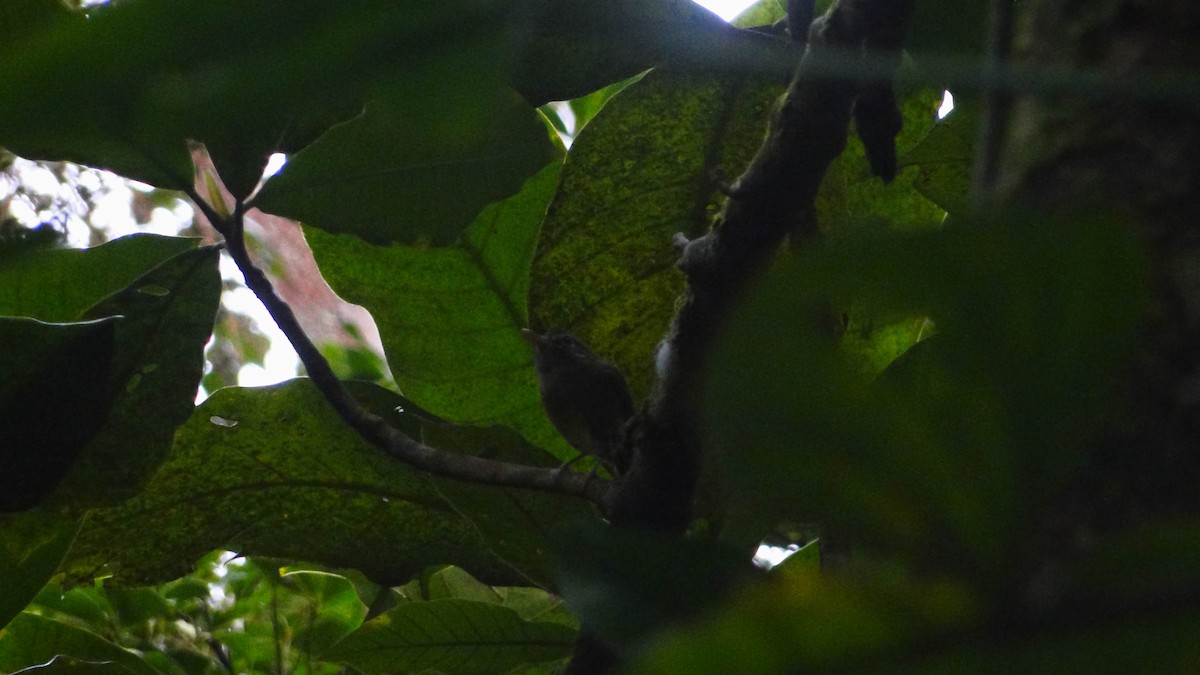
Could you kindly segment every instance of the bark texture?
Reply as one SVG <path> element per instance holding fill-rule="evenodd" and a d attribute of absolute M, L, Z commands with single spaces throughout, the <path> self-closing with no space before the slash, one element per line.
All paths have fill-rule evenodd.
<path fill-rule="evenodd" d="M 1121 384 L 1121 407 L 1096 445 L 1073 505 L 1084 525 L 1106 529 L 1135 524 L 1147 518 L 1200 513 L 1200 163 L 1200 113 L 1195 74 L 1200 63 L 1200 5 L 1190 0 L 1029 0 L 1019 5 L 1013 65 L 1035 72 L 1061 68 L 1101 77 L 1110 94 L 1018 95 L 1011 112 L 1007 142 L 990 196 L 995 203 L 1052 213 L 1116 215 L 1138 232 L 1150 254 L 1152 297 L 1137 351 Z"/>

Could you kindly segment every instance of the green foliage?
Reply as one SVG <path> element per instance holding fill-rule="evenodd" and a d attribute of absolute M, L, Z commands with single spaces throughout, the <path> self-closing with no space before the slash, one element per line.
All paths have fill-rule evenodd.
<path fill-rule="evenodd" d="M 1090 421 L 1105 412 L 1111 380 L 1132 339 L 1142 301 L 1142 266 L 1129 235 L 1118 225 L 1104 220 L 1049 223 L 1031 217 L 979 228 L 835 244 L 780 268 L 729 328 L 718 352 L 709 387 L 709 427 L 714 446 L 738 454 L 728 468 L 748 508 L 768 508 L 775 517 L 839 523 L 864 541 L 938 567 L 963 565 L 988 582 L 1009 578 L 1001 563 L 1028 533 L 1029 519 L 1074 473 Z M 850 297 L 877 316 L 928 312 L 939 333 L 922 346 L 922 360 L 899 364 L 876 384 L 864 387 L 813 320 L 821 303 Z"/>
<path fill-rule="evenodd" d="M 973 154 L 973 148 L 978 129 L 977 111 L 971 101 L 959 98 L 952 112 L 934 125 L 920 142 L 899 157 L 899 165 L 902 169 L 913 167 L 916 171 L 905 171 L 912 177 L 914 189 L 952 215 L 967 216 L 970 212 L 968 196 L 970 184 L 969 172 Z"/>
<path fill-rule="evenodd" d="M 64 566 L 69 572 L 87 578 L 101 570 L 123 583 L 156 583 L 185 573 L 197 557 L 214 548 L 227 547 L 249 555 L 269 555 L 358 569 L 381 583 L 400 584 L 430 564 L 455 563 L 494 583 L 519 583 L 548 578 L 544 529 L 559 521 L 594 518 L 583 504 L 555 496 L 512 492 L 433 479 L 378 452 L 345 426 L 306 380 L 297 380 L 274 388 L 220 390 L 199 407 L 178 433 L 173 453 L 143 492 L 116 508 L 93 511 Z M 365 384 L 354 389 L 359 400 L 412 435 L 445 450 L 476 453 L 486 448 L 494 456 L 528 464 L 554 465 L 556 461 L 503 428 L 460 428 L 420 422 L 414 415 L 397 415 L 395 408 L 412 408 L 408 401 L 388 391 Z"/>
<path fill-rule="evenodd" d="M 193 249 L 188 241 L 161 246 L 169 240 L 144 238 L 125 246 L 84 252 L 40 251 L 6 259 L 3 274 L 19 289 L 30 288 L 21 300 L 2 303 L 38 317 L 81 319 L 86 323 L 55 325 L 26 320 L 5 320 L 2 326 L 6 347 L 4 351 L 5 453 L 23 453 L 5 462 L 14 472 L 5 475 L 9 481 L 27 476 L 20 490 L 32 490 L 32 502 L 18 496 L 16 485 L 5 491 L 15 506 L 25 510 L 56 487 L 50 501 L 56 508 L 78 510 L 119 501 L 134 493 L 167 453 L 175 426 L 189 415 L 203 364 L 202 347 L 210 334 L 219 288 L 216 272 L 216 248 Z M 63 263 L 80 261 L 72 270 L 73 284 L 38 286 L 45 273 L 33 270 L 40 259 L 65 274 Z M 190 247 L 136 277 L 135 266 L 152 264 L 163 257 L 165 248 Z M 107 289 L 127 278 L 129 285 L 105 297 Z M 143 414 L 152 405 L 157 415 Z M 83 376 L 82 386 L 71 380 Z"/>
<path fill-rule="evenodd" d="M 819 223 L 833 236 L 866 230 L 931 230 L 940 226 L 944 214 L 941 206 L 926 199 L 915 183 L 918 173 L 910 171 L 900 171 L 893 183 L 885 184 L 870 174 L 862 143 L 852 135 L 846 149 L 831 165 L 825 175 L 817 201 Z M 935 129 L 936 114 L 942 98 L 942 92 L 930 89 L 918 89 L 898 94 L 904 126 L 896 141 L 897 153 L 902 154 L 913 146 L 919 147 L 925 137 Z"/>
<path fill-rule="evenodd" d="M 87 630 L 29 612 L 24 612 L 8 624 L 0 636 L 0 667 L 9 672 L 15 672 L 25 666 L 47 662 L 61 654 L 69 654 L 78 659 L 93 662 L 111 662 L 120 666 L 120 670 L 110 671 L 117 673 L 126 672 L 138 675 L 158 675 L 159 671 L 143 659 L 102 638 Z"/>
<path fill-rule="evenodd" d="M 6 582 L 0 595 L 0 629 L 22 610 L 53 575 L 60 565 L 79 529 L 79 521 L 60 522 L 54 518 L 35 513 L 17 516 L 3 516 L 0 524 L 5 532 L 4 546 L 0 553 L 0 578 Z"/>
<path fill-rule="evenodd" d="M 194 247 L 194 240 L 137 233 L 88 250 L 58 249 L 28 251 L 7 256 L 0 260 L 0 286 L 7 291 L 0 295 L 0 315 L 33 317 L 43 321 L 64 322 L 77 320 L 84 311 L 98 301 L 124 288 L 150 268 Z"/>
<path fill-rule="evenodd" d="M 1189 647 L 1199 630 L 1196 522 L 1154 522 L 1097 537 L 1076 559 L 1042 555 L 1089 459 L 1084 452 L 1113 405 L 1112 387 L 1136 339 L 1150 275 L 1127 227 L 1102 218 L 1024 216 L 983 223 L 972 215 L 968 187 L 978 113 L 969 97 L 939 123 L 940 87 L 901 91 L 900 175 L 888 186 L 873 178 L 856 139 L 830 167 L 815 205 L 826 244 L 784 253 L 749 293 L 709 355 L 703 390 L 704 512 L 687 539 L 607 530 L 593 507 L 576 499 L 435 478 L 383 454 L 352 432 L 306 379 L 263 388 L 224 387 L 242 361 L 262 361 L 262 337 L 217 315 L 219 250 L 185 238 L 133 235 L 82 252 L 38 244 L 49 230 L 6 237 L 0 255 L 0 508 L 0 552 L 0 671 L 110 673 L 552 672 L 571 652 L 582 622 L 643 672 L 770 673 L 804 670 L 964 672 L 984 669 L 1189 672 L 1200 667 Z M 374 315 L 387 363 L 335 345 L 322 347 L 337 369 L 394 386 L 348 383 L 355 400 L 408 435 L 439 450 L 549 468 L 574 455 L 543 414 L 523 327 L 573 331 L 625 372 L 639 397 L 652 388 L 654 354 L 684 286 L 671 236 L 703 234 L 724 203 L 725 181 L 741 173 L 762 142 L 765 120 L 797 55 L 794 44 L 728 26 L 686 0 L 589 2 L 120 0 L 79 13 L 54 0 L 0 3 L 0 96 L 0 144 L 28 158 L 78 161 L 173 190 L 194 188 L 190 141 L 204 144 L 231 193 L 270 213 L 297 219 L 330 286 Z M 922 3 L 905 80 L 940 84 L 939 59 L 978 54 L 984 3 Z M 778 528 L 823 532 L 770 574 L 749 569 L 749 551 Z M 555 100 L 569 99 L 576 136 L 567 156 L 546 123 Z M 194 404 L 212 333 L 237 356 L 203 380 L 212 396 Z M 820 557 L 846 540 L 855 555 L 850 575 L 822 574 Z M 781 16 L 780 2 L 764 0 L 741 21 L 765 24 Z M 286 167 L 253 194 L 270 153 L 289 153 Z"/>
<path fill-rule="evenodd" d="M 538 330 L 570 330 L 623 370 L 636 393 L 645 393 L 652 379 L 652 361 L 648 356 L 664 333 L 684 278 L 673 268 L 677 257 L 670 240 L 677 231 L 693 236 L 705 231 L 721 202 L 717 175 L 735 175 L 759 146 L 767 109 L 780 89 L 772 83 L 743 75 L 722 78 L 654 71 L 622 91 L 605 105 L 603 113 L 585 127 L 574 142 L 555 197 L 538 238 L 529 295 L 531 324 Z"/>
<path fill-rule="evenodd" d="M 205 142 L 233 193 L 243 197 L 256 185 L 267 156 L 274 151 L 294 151 L 308 144 L 332 123 L 356 113 L 375 88 L 384 84 L 440 98 L 466 85 L 468 93 L 505 62 L 501 3 L 471 0 L 433 5 L 421 2 L 363 2 L 341 7 L 322 2 L 206 0 L 202 2 L 118 2 L 43 29 L 38 21 L 12 28 L 22 37 L 0 52 L 21 64 L 0 74 L 0 90 L 25 93 L 0 102 L 1 143 L 27 157 L 59 158 L 104 167 L 158 186 L 181 189 L 192 185 L 187 139 Z M 70 106 L 57 99 L 62 91 L 73 92 Z M 220 36 L 218 47 L 203 36 Z M 462 72 L 476 73 L 476 78 L 455 77 Z"/>
<path fill-rule="evenodd" d="M 31 319 L 0 318 L 0 455 L 7 470 L 0 480 L 0 512 L 24 511 L 38 504 L 59 484 L 80 452 L 103 425 L 112 401 L 107 389 L 114 348 L 115 323 L 120 317 L 109 317 L 105 320 L 68 324 L 48 324 Z"/>
<path fill-rule="evenodd" d="M 191 673 L 254 672 L 337 673 L 345 669 L 313 657 L 362 625 L 366 609 L 359 599 L 355 584 L 349 578 L 319 570 L 281 568 L 269 559 L 232 559 L 214 554 L 201 559 L 194 573 L 160 586 L 124 590 L 102 583 L 65 590 L 56 584 L 47 585 L 23 616 L 17 630 L 0 633 L 0 653 L 30 654 L 39 650 L 57 654 L 66 661 L 107 659 L 126 672 Z M 106 658 L 118 644 L 134 650 L 117 659 Z M 131 660 L 139 653 L 152 670 Z M 44 646 L 39 642 L 57 634 L 56 641 Z"/>
<path fill-rule="evenodd" d="M 560 659 L 569 654 L 575 631 L 558 623 L 523 620 L 515 611 L 493 603 L 464 600 L 445 599 L 419 603 L 406 603 L 369 622 L 323 657 L 347 662 L 366 673 L 385 673 L 430 670 L 468 675 L 507 672 L 520 665 Z"/>
<path fill-rule="evenodd" d="M 687 0 L 664 0 L 648 3 L 637 0 L 614 0 L 600 4 L 583 0 L 559 0 L 541 3 L 540 14 L 527 17 L 533 24 L 531 37 L 518 52 L 519 59 L 512 80 L 516 89 L 528 100 L 535 104 L 582 97 L 611 83 L 629 78 L 655 65 L 665 65 L 684 70 L 726 70 L 737 71 L 786 57 L 788 50 L 775 42 L 754 35 L 732 30 L 715 15 Z"/>
<path fill-rule="evenodd" d="M 252 203 L 265 211 L 297 219 L 333 233 L 351 233 L 376 244 L 429 241 L 437 245 L 451 244 L 487 204 L 517 192 L 523 181 L 553 158 L 555 151 L 546 129 L 534 110 L 510 91 L 489 92 L 464 85 L 458 97 L 413 98 L 406 89 L 371 103 L 361 116 L 334 128 L 290 159 L 281 173 L 270 179 Z M 435 81 L 424 84 L 425 89 L 434 89 Z"/>
<path fill-rule="evenodd" d="M 401 246 L 375 247 L 349 235 L 333 236 L 310 228 L 305 233 L 326 279 L 342 297 L 372 310 L 380 327 L 384 347 L 394 378 L 407 396 L 427 410 L 457 422 L 473 424 L 505 424 L 564 458 L 573 454 L 550 425 L 538 401 L 530 349 L 518 331 L 526 325 L 529 263 L 537 237 L 540 218 L 553 194 L 560 167 L 556 162 L 531 178 L 517 195 L 486 208 L 453 247 L 434 249 Z"/>

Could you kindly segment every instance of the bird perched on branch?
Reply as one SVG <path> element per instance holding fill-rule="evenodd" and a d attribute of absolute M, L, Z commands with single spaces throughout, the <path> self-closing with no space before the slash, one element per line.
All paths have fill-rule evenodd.
<path fill-rule="evenodd" d="M 532 345 L 542 403 L 549 419 L 568 443 L 581 453 L 594 456 L 616 476 L 627 470 L 630 459 L 622 442 L 621 427 L 633 416 L 634 406 L 625 378 L 616 367 L 600 358 L 577 338 L 567 332 L 543 336 L 524 328 L 521 335 Z"/>

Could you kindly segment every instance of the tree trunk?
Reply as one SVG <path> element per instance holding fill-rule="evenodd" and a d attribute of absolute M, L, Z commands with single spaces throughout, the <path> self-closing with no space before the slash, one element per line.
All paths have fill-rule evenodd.
<path fill-rule="evenodd" d="M 1120 385 L 1122 406 L 1094 447 L 1077 500 L 1071 501 L 1085 524 L 1105 529 L 1133 524 L 1148 518 L 1200 512 L 1200 308 L 1200 99 L 1196 75 L 1200 60 L 1200 5 L 1190 0 L 1027 0 L 1019 5 L 1015 30 L 1014 67 L 1043 75 L 1059 67 L 1076 70 L 1069 82 L 1087 84 L 1077 75 L 1099 75 L 1097 92 L 1020 93 L 1010 111 L 1007 141 L 988 197 L 1004 205 L 1073 217 L 1116 216 L 1138 231 L 1149 254 L 1152 298 L 1135 356 Z"/>

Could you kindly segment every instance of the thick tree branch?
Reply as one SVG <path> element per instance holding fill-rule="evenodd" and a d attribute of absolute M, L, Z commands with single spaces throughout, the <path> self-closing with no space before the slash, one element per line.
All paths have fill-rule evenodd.
<path fill-rule="evenodd" d="M 679 309 L 658 356 L 659 377 L 647 406 L 632 426 L 636 464 L 613 495 L 613 524 L 677 532 L 687 524 L 701 462 L 696 434 L 701 374 L 709 346 L 748 282 L 764 271 L 783 239 L 801 224 L 807 228 L 801 235 L 815 236 L 815 219 L 801 217 L 812 212 L 817 191 L 828 166 L 845 148 L 852 109 L 863 92 L 878 99 L 884 87 L 888 94 L 911 18 L 915 0 L 842 0 L 811 26 L 807 49 L 784 95 L 778 100 L 763 145 L 731 190 L 731 195 L 711 232 L 686 244 L 678 265 L 689 281 Z"/>
<path fill-rule="evenodd" d="M 634 449 L 633 467 L 613 488 L 609 517 L 614 526 L 682 533 L 689 522 L 702 462 L 697 434 L 701 372 L 711 343 L 745 286 L 765 269 L 787 234 L 815 237 L 814 199 L 827 167 L 845 148 L 852 110 L 861 93 L 872 98 L 870 115 L 887 114 L 894 103 L 890 89 L 916 0 L 841 0 L 811 27 L 805 54 L 774 111 L 765 140 L 748 167 L 730 189 L 730 197 L 709 234 L 683 244 L 679 268 L 686 274 L 688 284 L 672 325 L 656 356 L 659 377 L 643 411 L 628 425 L 628 441 Z M 577 642 L 571 662 L 564 673 L 576 675 L 611 672 L 617 664 L 613 648 L 585 627 Z M 895 131 L 876 124 L 874 145 L 891 144 Z"/>
<path fill-rule="evenodd" d="M 271 316 L 296 350 L 311 379 L 338 414 L 363 438 L 392 456 L 430 474 L 479 484 L 526 489 L 570 495 L 588 499 L 605 510 L 611 482 L 594 476 L 567 471 L 520 465 L 439 450 L 416 441 L 359 405 L 333 371 L 328 362 L 305 332 L 291 308 L 276 293 L 269 279 L 253 262 L 246 248 L 243 236 L 244 203 L 238 202 L 232 214 L 222 216 L 193 189 L 188 191 L 189 196 L 218 232 L 225 237 L 228 252 L 244 276 L 246 284 L 264 304 Z"/>

